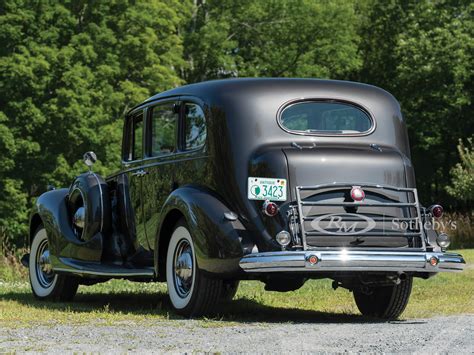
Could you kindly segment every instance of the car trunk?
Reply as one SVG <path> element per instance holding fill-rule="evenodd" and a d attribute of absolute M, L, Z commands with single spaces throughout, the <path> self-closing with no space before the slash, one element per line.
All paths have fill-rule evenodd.
<path fill-rule="evenodd" d="M 405 167 L 402 157 L 397 151 L 388 148 L 376 149 L 371 147 L 349 146 L 344 148 L 330 146 L 324 147 L 316 146 L 311 148 L 305 147 L 295 147 L 283 149 L 288 162 L 291 199 L 298 203 L 302 214 L 304 239 L 308 247 L 387 248 L 403 248 L 420 246 L 420 231 L 411 225 L 406 231 L 397 227 L 392 220 L 409 222 L 418 219 L 416 190 L 406 189 Z M 353 200 L 350 193 L 353 186 L 362 186 L 365 192 L 365 199 L 359 203 Z M 378 185 L 391 187 L 385 190 Z M 333 221 L 340 221 L 339 225 Z"/>
<path fill-rule="evenodd" d="M 380 151 L 369 146 L 362 148 L 357 146 L 351 147 L 317 147 L 311 148 L 288 148 L 283 150 L 287 158 L 289 170 L 289 180 L 294 199 L 294 187 L 299 186 L 311 186 L 333 182 L 368 183 L 380 184 L 401 187 L 406 187 L 405 170 L 403 160 L 400 154 L 395 150 L 384 148 Z"/>

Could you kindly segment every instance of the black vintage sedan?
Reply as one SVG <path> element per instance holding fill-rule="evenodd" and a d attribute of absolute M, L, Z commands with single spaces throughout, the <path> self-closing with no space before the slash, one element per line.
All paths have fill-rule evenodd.
<path fill-rule="evenodd" d="M 461 271 L 465 263 L 461 255 L 444 252 L 449 245 L 449 236 L 434 231 L 432 221 L 442 215 L 442 206 L 423 207 L 418 199 L 405 124 L 396 98 L 380 88 L 353 82 L 301 79 L 231 79 L 187 85 L 154 96 L 132 109 L 124 118 L 122 170 L 104 179 L 92 171 L 95 153 L 89 152 L 83 157 L 90 170 L 77 177 L 70 187 L 48 191 L 38 198 L 30 223 L 31 252 L 23 261 L 29 266 L 32 291 L 40 299 L 72 300 L 79 284 L 91 284 L 114 278 L 167 282 L 172 308 L 186 316 L 203 315 L 215 310 L 217 304 L 234 296 L 240 280 L 255 279 L 264 282 L 268 291 L 290 291 L 298 289 L 309 279 L 331 278 L 335 287 L 343 287 L 353 292 L 356 304 L 363 314 L 387 319 L 399 317 L 408 302 L 414 277 L 427 278 L 444 271 Z"/>

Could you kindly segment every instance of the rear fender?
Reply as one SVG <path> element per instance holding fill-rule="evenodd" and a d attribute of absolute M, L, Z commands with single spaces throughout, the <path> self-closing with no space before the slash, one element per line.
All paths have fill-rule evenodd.
<path fill-rule="evenodd" d="M 41 221 L 47 232 L 52 264 L 53 268 L 61 266 L 60 257 L 69 258 L 86 261 L 100 261 L 103 248 L 103 236 L 100 232 L 95 235 L 88 241 L 82 241 L 77 238 L 72 228 L 71 221 L 67 205 L 67 201 L 68 189 L 57 189 L 42 194 L 37 200 L 33 215 L 32 222 L 37 219 L 36 215 L 40 217 Z"/>
<path fill-rule="evenodd" d="M 183 215 L 189 227 L 193 238 L 197 262 L 200 269 L 215 276 L 233 275 L 240 272 L 239 261 L 243 257 L 245 247 L 249 240 L 247 232 L 239 219 L 229 220 L 223 214 L 232 210 L 211 191 L 194 186 L 186 186 L 173 191 L 166 201 L 161 214 L 160 232 L 156 240 L 155 249 L 155 263 L 156 271 L 163 275 L 166 270 L 158 270 L 158 265 L 164 266 L 163 261 L 159 260 L 159 250 L 160 242 L 168 243 L 170 235 L 164 232 L 170 227 L 164 225 L 169 214 L 178 211 Z"/>

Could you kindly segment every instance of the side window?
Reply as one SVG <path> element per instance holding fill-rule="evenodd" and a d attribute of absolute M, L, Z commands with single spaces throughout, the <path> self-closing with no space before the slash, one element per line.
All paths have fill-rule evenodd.
<path fill-rule="evenodd" d="M 206 130 L 206 125 L 205 116 L 200 106 L 192 103 L 186 103 L 185 106 L 184 132 L 185 142 L 185 150 L 191 150 L 196 149 L 204 145 L 206 138 L 207 131 Z"/>
<path fill-rule="evenodd" d="M 124 145 L 125 146 L 124 153 L 124 160 L 130 161 L 133 160 L 141 159 L 143 156 L 143 112 L 140 113 L 128 119 L 125 127 L 126 129 L 126 135 Z"/>
<path fill-rule="evenodd" d="M 139 114 L 141 115 L 135 117 L 133 121 L 133 160 L 141 159 L 143 156 L 143 114 Z"/>
<path fill-rule="evenodd" d="M 176 134 L 176 126 L 178 115 L 175 111 L 173 102 L 158 105 L 152 108 L 151 117 L 151 156 L 156 156 L 168 154 L 175 150 Z"/>

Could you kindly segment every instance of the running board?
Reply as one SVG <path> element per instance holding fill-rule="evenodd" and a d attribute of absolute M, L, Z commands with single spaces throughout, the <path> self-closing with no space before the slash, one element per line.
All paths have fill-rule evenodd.
<path fill-rule="evenodd" d="M 61 265 L 57 267 L 53 267 L 54 272 L 63 274 L 64 273 L 73 274 L 81 276 L 93 276 L 115 278 L 152 278 L 155 276 L 153 267 L 147 267 L 135 268 L 111 264 L 106 264 L 95 262 L 82 261 L 68 258 L 58 258 Z"/>

